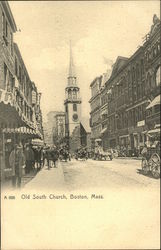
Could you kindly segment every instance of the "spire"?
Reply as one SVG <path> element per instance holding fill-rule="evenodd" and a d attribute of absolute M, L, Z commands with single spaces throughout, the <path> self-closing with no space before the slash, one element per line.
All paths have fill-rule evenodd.
<path fill-rule="evenodd" d="M 75 74 L 74 66 L 73 59 L 72 50 L 71 39 L 70 42 L 70 58 L 69 69 L 69 73 L 68 77 L 76 77 Z"/>

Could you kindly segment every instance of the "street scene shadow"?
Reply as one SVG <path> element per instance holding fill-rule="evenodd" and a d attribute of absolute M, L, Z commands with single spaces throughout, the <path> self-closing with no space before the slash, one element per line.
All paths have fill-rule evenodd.
<path fill-rule="evenodd" d="M 146 175 L 142 169 L 137 169 L 136 173 L 137 171 L 137 174 L 144 175 L 144 176 L 150 178 L 155 179 L 157 179 L 153 177 L 150 171 L 148 174 L 147 173 Z"/>

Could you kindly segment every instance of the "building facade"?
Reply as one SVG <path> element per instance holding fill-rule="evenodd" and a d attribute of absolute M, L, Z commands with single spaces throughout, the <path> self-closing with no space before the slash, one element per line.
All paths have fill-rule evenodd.
<path fill-rule="evenodd" d="M 114 64 L 110 78 L 106 81 L 104 89 L 100 92 L 101 106 L 97 115 L 98 120 L 102 113 L 102 125 L 101 129 L 103 129 L 101 138 L 102 138 L 104 147 L 120 148 L 123 147 L 127 149 L 127 155 L 138 155 L 143 147 L 144 142 L 148 140 L 148 136 L 147 132 L 149 129 L 153 129 L 157 126 L 160 126 L 160 100 L 158 104 L 153 106 L 152 101 L 153 103 L 160 99 L 160 21 L 154 14 L 153 24 L 149 33 L 146 37 L 146 39 L 142 46 L 129 58 L 119 56 Z M 93 113 L 91 108 L 91 119 L 93 119 Z"/>
<path fill-rule="evenodd" d="M 10 153 L 14 147 L 15 143 L 21 142 L 23 146 L 25 143 L 30 141 L 34 138 L 38 138 L 43 139 L 42 116 L 40 106 L 40 95 L 37 90 L 36 85 L 31 81 L 26 68 L 17 44 L 13 43 L 13 35 L 17 30 L 14 18 L 10 9 L 9 5 L 7 1 L 0 1 L 0 20 L 3 20 L 0 24 L 0 157 L 1 175 L 1 179 L 3 180 L 11 175 L 12 169 L 10 168 L 8 160 Z"/>
<path fill-rule="evenodd" d="M 91 98 L 89 102 L 90 104 L 91 110 L 90 114 L 90 118 L 91 136 L 91 144 L 93 148 L 94 146 L 95 139 L 97 139 L 101 137 L 101 132 L 102 128 L 101 121 L 101 112 L 100 114 L 101 106 L 101 90 L 102 76 L 95 78 L 90 85 L 91 91 Z"/>
<path fill-rule="evenodd" d="M 58 146 L 59 146 L 65 142 L 65 113 L 63 112 L 58 112 L 55 117 L 56 121 L 56 125 L 55 130 L 53 136 L 54 140 L 54 144 Z"/>

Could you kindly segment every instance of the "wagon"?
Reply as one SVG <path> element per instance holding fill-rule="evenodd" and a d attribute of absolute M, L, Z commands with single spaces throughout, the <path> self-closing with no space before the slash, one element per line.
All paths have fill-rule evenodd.
<path fill-rule="evenodd" d="M 160 140 L 159 140 L 158 135 L 159 135 L 160 138 L 160 134 L 158 130 L 158 134 L 156 134 L 154 135 L 155 137 L 155 139 L 158 139 L 158 140 L 153 140 L 151 143 L 150 147 L 145 147 L 142 152 L 142 170 L 145 175 L 151 173 L 154 178 L 159 178 L 160 176 Z M 154 137 L 152 136 L 151 135 L 151 140 L 154 139 Z"/>
<path fill-rule="evenodd" d="M 98 146 L 100 147 L 96 147 L 95 150 L 94 156 L 94 160 L 112 160 L 113 158 L 112 153 L 110 149 L 105 151 L 104 151 L 102 147 Z"/>
<path fill-rule="evenodd" d="M 105 151 L 104 149 L 103 151 L 102 140 L 100 139 L 96 139 L 95 142 L 94 156 L 93 159 L 96 160 L 112 160 L 113 158 L 113 156 L 111 150 L 109 149 Z"/>

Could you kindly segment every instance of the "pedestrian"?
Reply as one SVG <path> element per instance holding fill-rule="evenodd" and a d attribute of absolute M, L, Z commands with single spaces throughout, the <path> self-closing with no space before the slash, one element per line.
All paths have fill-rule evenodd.
<path fill-rule="evenodd" d="M 45 160 L 47 160 L 47 147 L 43 147 L 42 152 L 43 164 L 43 168 L 45 165 Z"/>
<path fill-rule="evenodd" d="M 20 188 L 21 186 L 21 180 L 23 173 L 23 167 L 25 164 L 25 157 L 23 151 L 22 145 L 20 144 L 16 144 L 15 147 L 11 153 L 9 157 L 9 163 L 12 169 L 12 183 L 13 187 L 17 187 Z"/>
<path fill-rule="evenodd" d="M 37 171 L 40 171 L 41 167 L 42 155 L 42 148 L 38 146 L 37 151 Z"/>
<path fill-rule="evenodd" d="M 50 170 L 50 166 L 51 154 L 51 148 L 49 147 L 47 147 L 46 152 L 46 156 L 47 162 L 48 170 Z"/>
<path fill-rule="evenodd" d="M 52 154 L 52 160 L 54 164 L 54 168 L 56 168 L 56 163 L 59 157 L 59 153 L 56 147 L 53 147 L 51 154 Z"/>
<path fill-rule="evenodd" d="M 30 172 L 32 169 L 33 164 L 34 160 L 34 153 L 30 145 L 31 144 L 27 144 L 25 149 L 24 151 L 25 159 L 26 173 L 30 173 Z"/>

